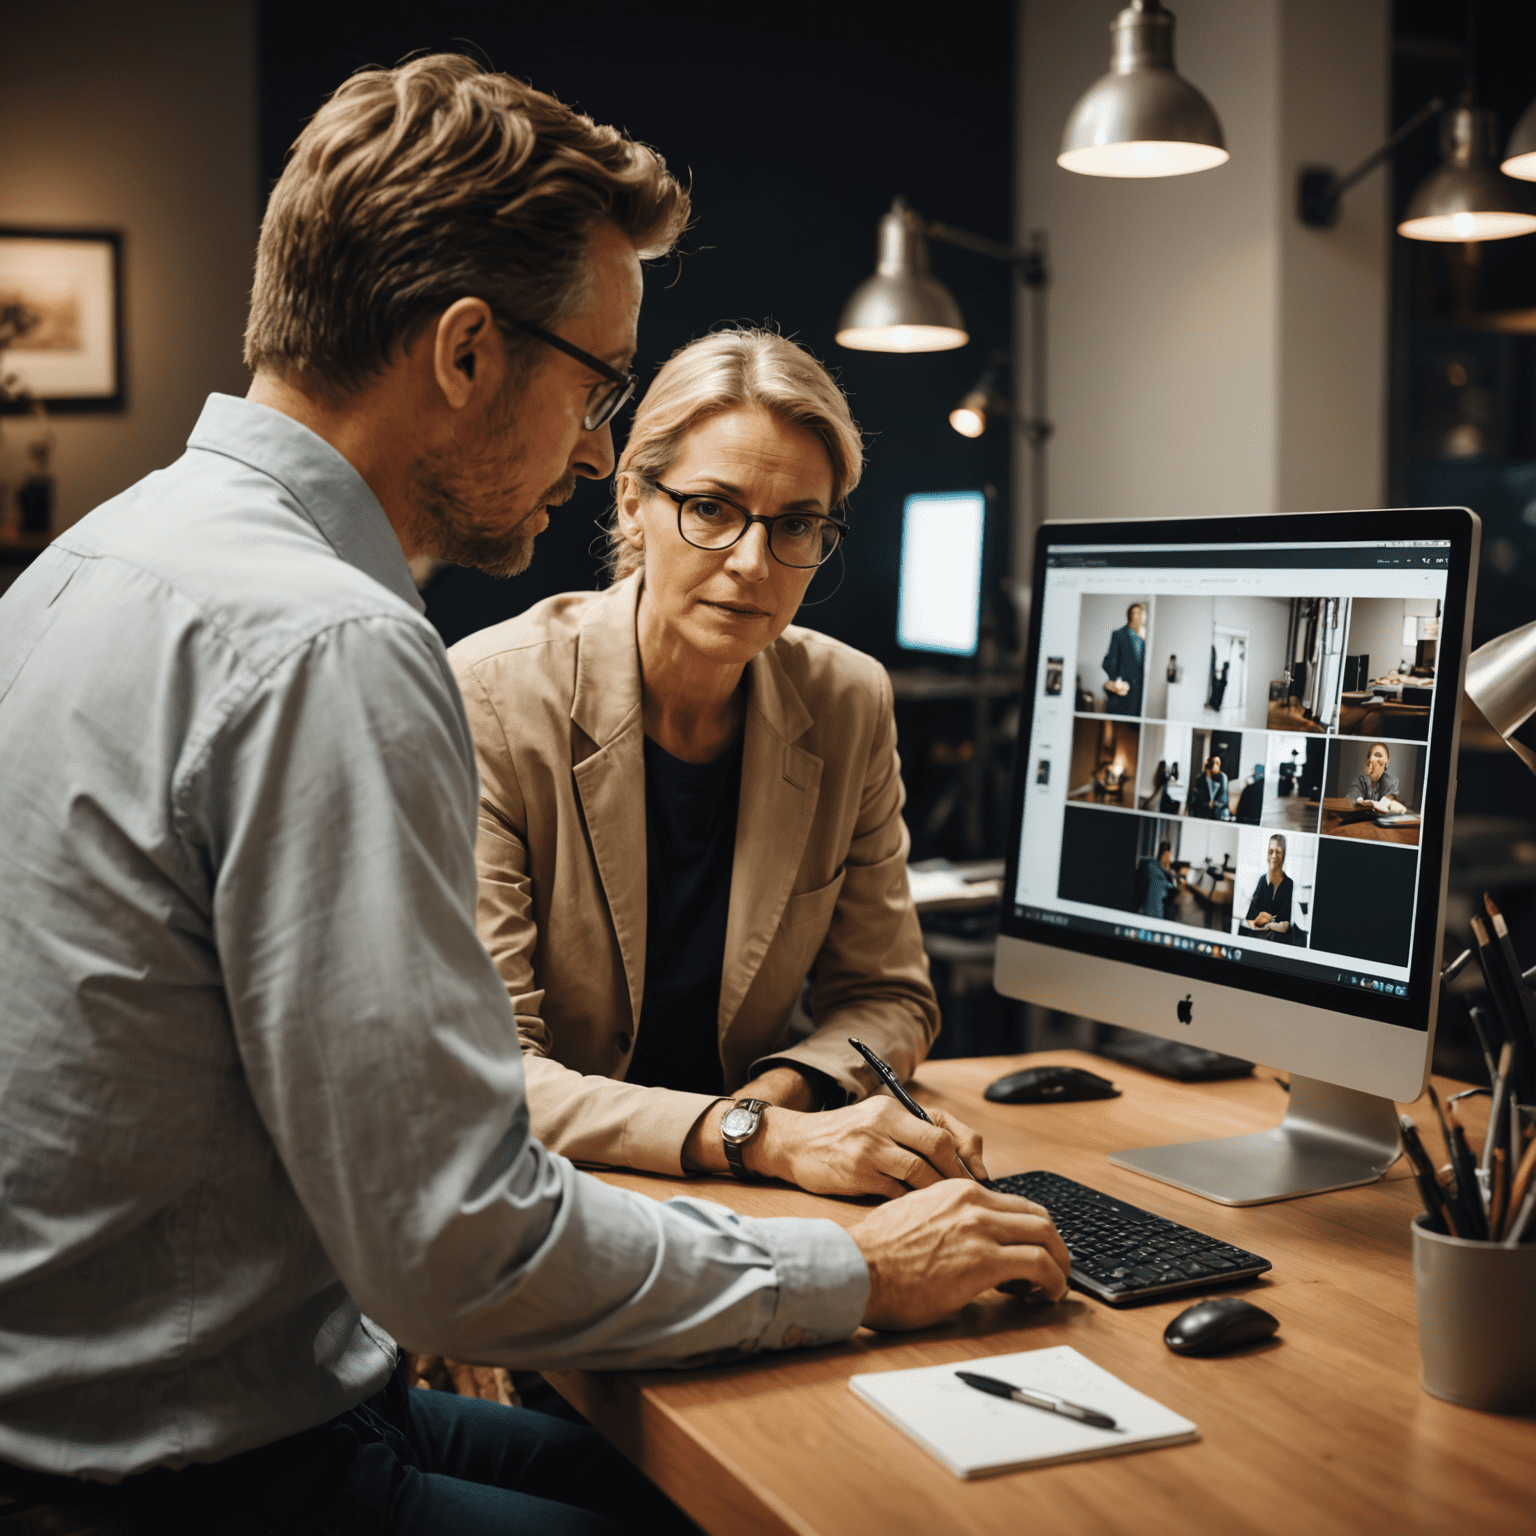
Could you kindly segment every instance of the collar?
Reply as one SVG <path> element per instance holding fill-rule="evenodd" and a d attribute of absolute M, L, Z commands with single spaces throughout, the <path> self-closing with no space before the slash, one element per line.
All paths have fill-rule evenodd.
<path fill-rule="evenodd" d="M 341 559 L 364 572 L 420 612 L 425 610 L 398 540 L 378 499 L 348 460 L 328 442 L 287 414 L 249 400 L 216 393 L 210 395 L 188 441 L 188 448 L 217 453 L 237 461 L 276 481 L 287 491 Z"/>
<path fill-rule="evenodd" d="M 582 617 L 576 679 L 570 718 L 600 747 L 615 739 L 640 712 L 642 687 L 636 633 L 637 610 L 644 572 L 637 572 L 614 584 Z M 748 709 L 786 744 L 795 742 L 815 721 L 788 675 L 779 654 L 786 641 L 782 635 L 748 663 Z"/>

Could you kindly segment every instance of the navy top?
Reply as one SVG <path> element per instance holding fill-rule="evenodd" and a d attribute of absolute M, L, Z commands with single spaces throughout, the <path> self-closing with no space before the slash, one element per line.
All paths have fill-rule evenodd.
<path fill-rule="evenodd" d="M 647 945 L 643 1003 L 627 1082 L 716 1095 L 724 1094 L 718 1019 L 743 754 L 744 733 L 728 753 L 711 762 L 694 765 L 668 754 L 647 736 L 644 741 L 647 842 Z"/>
<path fill-rule="evenodd" d="M 1137 715 L 1141 714 L 1144 673 L 1145 641 L 1128 623 L 1112 632 L 1108 650 L 1102 664 L 1107 680 L 1121 679 L 1130 686 L 1126 695 L 1106 694 L 1106 710 L 1110 713 Z"/>
<path fill-rule="evenodd" d="M 1247 915 L 1249 923 L 1261 912 L 1270 914 L 1273 921 L 1290 923 L 1292 919 L 1292 907 L 1294 888 L 1293 880 L 1288 876 L 1283 877 L 1277 889 L 1273 887 L 1266 872 L 1260 879 L 1254 893 Z"/>

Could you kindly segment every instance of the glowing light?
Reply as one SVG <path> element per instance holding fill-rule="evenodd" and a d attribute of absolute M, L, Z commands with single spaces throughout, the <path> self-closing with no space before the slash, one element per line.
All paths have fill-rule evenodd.
<path fill-rule="evenodd" d="M 835 333 L 838 345 L 851 349 L 895 353 L 912 353 L 955 349 L 966 344 L 970 337 L 964 330 L 943 326 L 914 325 L 848 327 Z"/>
<path fill-rule="evenodd" d="M 1478 241 L 1512 238 L 1536 231 L 1536 215 L 1516 212 L 1459 212 L 1452 214 L 1429 215 L 1405 220 L 1398 226 L 1398 233 L 1410 238 L 1431 241 Z"/>
<path fill-rule="evenodd" d="M 962 405 L 952 410 L 949 416 L 950 425 L 956 432 L 965 437 L 974 439 L 980 437 L 985 431 L 986 421 L 985 412 Z"/>
<path fill-rule="evenodd" d="M 1134 141 L 1121 143 L 1087 146 L 1065 151 L 1058 155 L 1056 162 L 1065 169 L 1079 174 L 1126 178 L 1151 178 L 1190 174 L 1219 166 L 1230 158 L 1227 150 L 1212 145 L 1171 141 Z"/>

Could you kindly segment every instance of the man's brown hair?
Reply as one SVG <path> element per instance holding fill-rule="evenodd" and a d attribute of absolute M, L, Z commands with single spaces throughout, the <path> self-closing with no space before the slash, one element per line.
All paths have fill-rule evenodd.
<path fill-rule="evenodd" d="M 360 70 L 336 91 L 299 135 L 269 202 L 261 230 L 244 360 L 338 404 L 370 382 L 425 321 L 464 296 L 484 299 L 514 360 L 530 345 L 510 321 L 548 325 L 581 310 L 590 287 L 587 240 L 598 223 L 614 223 L 646 258 L 667 253 L 687 223 L 689 197 L 657 153 L 504 74 L 488 72 L 466 56 L 437 53 L 394 68 Z"/>

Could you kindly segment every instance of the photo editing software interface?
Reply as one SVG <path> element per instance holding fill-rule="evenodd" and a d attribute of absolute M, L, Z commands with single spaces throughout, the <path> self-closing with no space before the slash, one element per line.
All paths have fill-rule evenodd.
<path fill-rule="evenodd" d="M 1014 913 L 1022 918 L 1397 997 L 1407 997 L 1421 866 L 1420 840 L 1435 694 L 1435 656 L 1450 564 L 1449 545 L 1438 540 L 1364 544 L 1048 546 Z"/>

